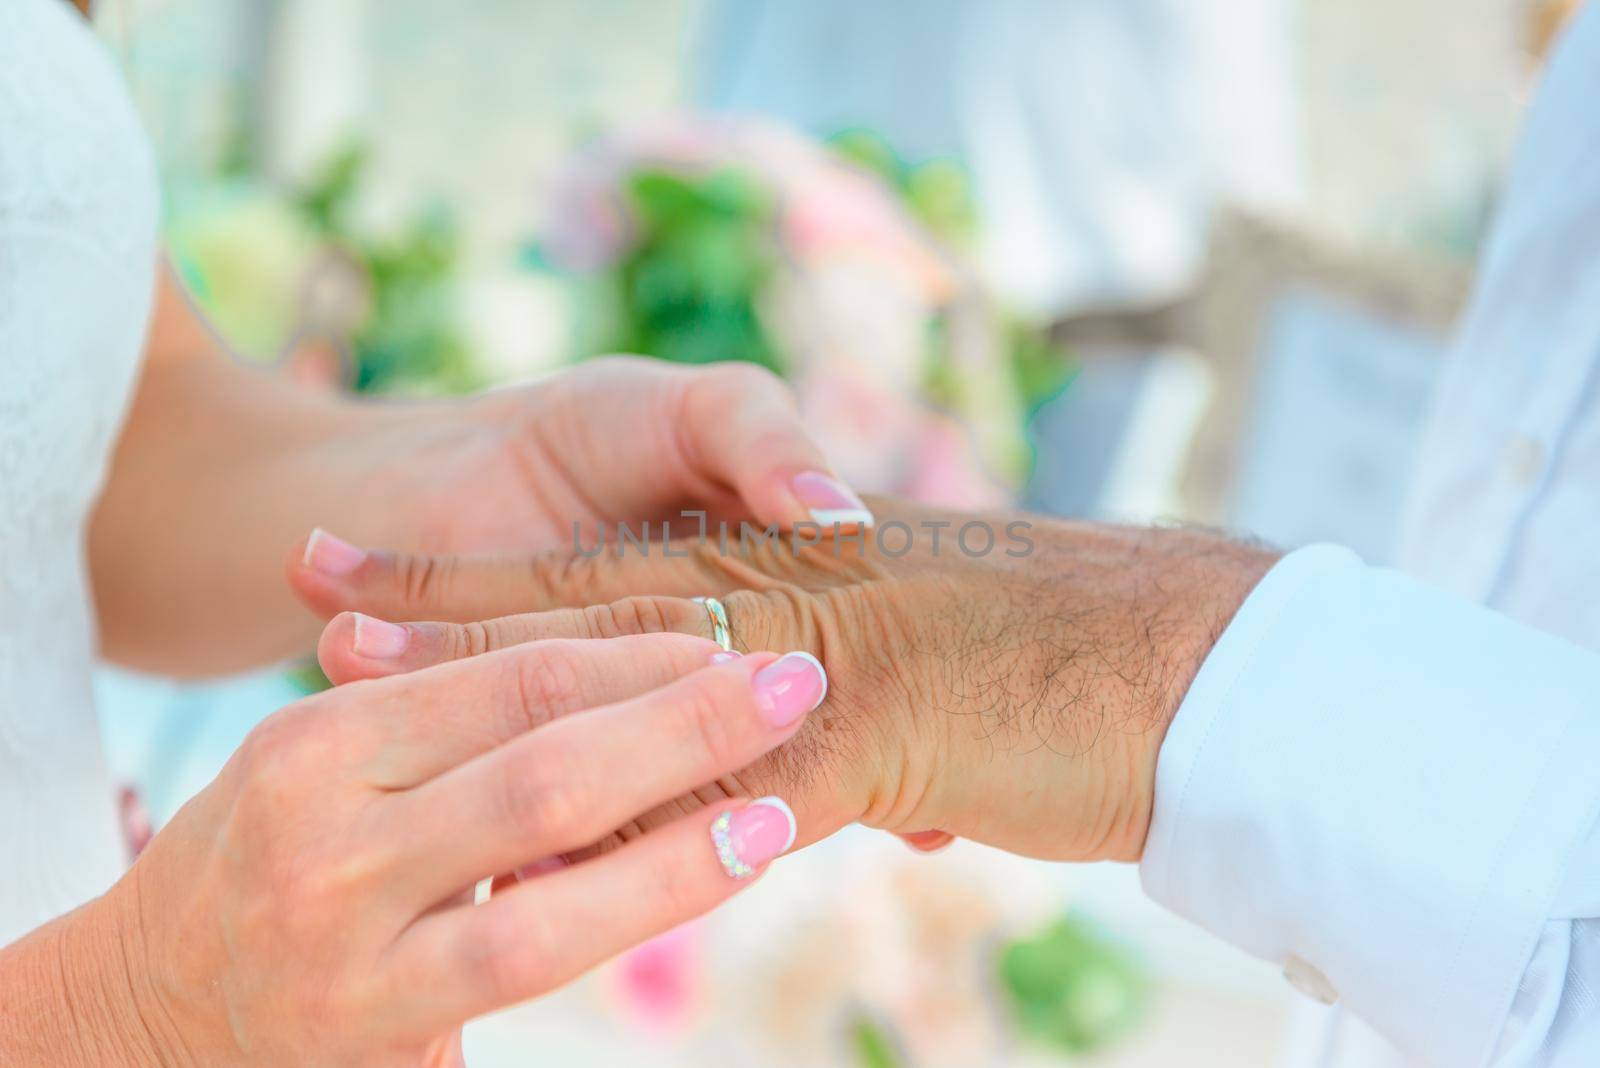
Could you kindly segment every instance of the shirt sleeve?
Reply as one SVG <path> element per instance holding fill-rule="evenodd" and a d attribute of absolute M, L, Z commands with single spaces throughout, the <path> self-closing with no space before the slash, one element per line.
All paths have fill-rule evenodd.
<path fill-rule="evenodd" d="M 1345 548 L 1313 545 L 1284 557 L 1253 591 L 1202 666 L 1164 741 L 1158 763 L 1153 820 L 1141 868 L 1142 883 L 1154 899 L 1256 956 L 1287 965 L 1308 964 L 1327 979 L 1329 992 L 1404 1053 L 1426 1064 L 1574 1064 L 1578 1043 L 1600 1064 L 1593 992 L 1600 990 L 1600 833 L 1600 656 L 1388 571 L 1367 567 Z"/>

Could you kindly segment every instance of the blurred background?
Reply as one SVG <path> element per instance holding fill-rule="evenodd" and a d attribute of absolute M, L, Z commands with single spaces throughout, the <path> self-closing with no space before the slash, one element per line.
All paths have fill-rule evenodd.
<path fill-rule="evenodd" d="M 239 355 L 332 391 L 451 393 L 539 375 L 602 352 L 627 350 L 679 361 L 755 360 L 790 378 L 838 469 L 857 486 L 962 506 L 1009 504 L 1076 517 L 1191 520 L 1253 531 L 1286 547 L 1326 537 L 1385 560 L 1429 388 L 1467 286 L 1514 128 L 1551 37 L 1575 2 L 1524 0 L 466 0 L 107 0 L 97 22 L 124 67 L 163 159 L 168 247 L 189 285 Z M 963 843 L 932 859 L 860 830 L 788 859 L 728 909 L 618 960 L 570 990 L 468 1029 L 471 1064 L 735 1064 L 863 1066 L 1269 1064 L 1286 1036 L 1289 991 L 1279 976 L 1142 901 L 1133 869 L 1036 865 Z M 210 777 L 257 719 L 320 684 L 313 665 L 188 686 L 107 671 L 99 681 L 102 716 L 131 826 L 162 821 Z"/>

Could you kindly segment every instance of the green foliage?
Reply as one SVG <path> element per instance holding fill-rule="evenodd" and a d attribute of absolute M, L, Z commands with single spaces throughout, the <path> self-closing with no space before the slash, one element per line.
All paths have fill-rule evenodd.
<path fill-rule="evenodd" d="M 355 355 L 354 388 L 360 391 L 380 391 L 404 386 L 463 393 L 483 384 L 472 365 L 469 348 L 457 329 L 454 279 L 458 254 L 457 232 L 452 217 L 441 208 L 421 214 L 395 241 L 369 243 L 358 252 L 373 283 L 374 312 L 353 337 Z"/>
<path fill-rule="evenodd" d="M 306 184 L 294 193 L 293 199 L 296 206 L 315 230 L 324 236 L 344 241 L 352 239 L 352 229 L 348 219 L 350 206 L 356 194 L 367 163 L 366 151 L 359 145 L 349 144 L 329 157 Z"/>
<path fill-rule="evenodd" d="M 1141 1018 L 1148 998 L 1145 979 L 1129 951 L 1100 932 L 1096 927 L 1075 914 L 1067 914 L 1036 934 L 1011 943 L 1002 950 L 998 963 L 999 978 L 1021 1033 L 1037 1042 L 1071 1056 L 1100 1049 L 1130 1029 Z"/>
<path fill-rule="evenodd" d="M 302 693 L 309 696 L 332 688 L 333 684 L 327 677 L 314 657 L 290 666 L 286 672 L 287 679 Z"/>
<path fill-rule="evenodd" d="M 352 144 L 330 158 L 306 185 L 293 194 L 292 203 L 318 236 L 346 251 L 365 273 L 371 290 L 371 312 L 352 336 L 352 388 L 363 393 L 407 389 L 434 392 L 463 392 L 483 385 L 458 326 L 456 281 L 460 255 L 458 232 L 452 213 L 438 204 L 419 213 L 398 235 L 373 236 L 354 223 L 351 209 L 366 169 L 366 150 Z"/>
<path fill-rule="evenodd" d="M 909 213 L 937 240 L 951 248 L 969 252 L 979 229 L 979 217 L 969 177 L 959 162 L 938 158 L 915 164 L 900 156 L 884 138 L 872 131 L 858 128 L 842 131 L 828 140 L 831 148 L 847 160 L 877 176 L 898 194 Z M 1044 325 L 1012 315 L 1006 317 L 1001 325 L 1015 383 L 1023 409 L 1030 414 L 1069 385 L 1073 368 L 1070 359 L 1050 342 Z M 944 324 L 936 320 L 930 327 L 930 354 L 926 377 L 935 402 L 952 405 L 951 392 L 960 388 L 958 377 L 952 370 Z"/>
<path fill-rule="evenodd" d="M 698 364 L 744 359 L 781 372 L 781 358 L 759 315 L 759 299 L 778 262 L 774 231 L 774 206 L 766 188 L 744 172 L 728 168 L 703 175 L 682 175 L 648 168 L 631 174 L 625 187 L 637 225 L 637 238 L 613 273 L 609 329 L 585 345 L 586 355 L 618 350 L 644 353 L 676 362 Z"/>
<path fill-rule="evenodd" d="M 870 130 L 854 128 L 839 132 L 828 140 L 830 148 L 842 157 L 878 177 L 892 190 L 896 192 L 911 214 L 939 240 L 956 247 L 968 246 L 978 231 L 978 216 L 968 177 L 963 167 L 952 159 L 934 159 L 915 164 L 900 156 L 882 136 Z"/>
<path fill-rule="evenodd" d="M 1045 403 L 1059 395 L 1069 386 L 1077 371 L 1077 366 L 1050 338 L 1047 329 L 1041 325 L 1018 319 L 1011 319 L 1005 324 L 1007 348 L 1011 355 L 1011 372 L 1026 411 L 1030 417 Z"/>
<path fill-rule="evenodd" d="M 829 147 L 842 158 L 862 169 L 875 174 L 893 188 L 899 188 L 907 165 L 885 138 L 873 131 L 863 128 L 848 128 L 837 132 L 827 140 Z"/>
<path fill-rule="evenodd" d="M 861 1068 L 905 1068 L 906 1062 L 886 1025 L 864 1011 L 853 1013 L 848 1023 L 849 1044 L 856 1064 Z"/>

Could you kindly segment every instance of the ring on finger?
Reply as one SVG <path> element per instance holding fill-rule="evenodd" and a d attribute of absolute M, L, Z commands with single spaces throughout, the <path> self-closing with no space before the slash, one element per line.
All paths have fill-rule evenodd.
<path fill-rule="evenodd" d="M 732 651 L 731 633 L 725 608 L 717 597 L 696 597 L 691 599 L 705 608 L 710 622 L 713 640 L 725 651 Z"/>

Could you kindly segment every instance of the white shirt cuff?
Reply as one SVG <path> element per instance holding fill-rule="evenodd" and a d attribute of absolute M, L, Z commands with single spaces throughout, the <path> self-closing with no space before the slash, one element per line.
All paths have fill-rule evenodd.
<path fill-rule="evenodd" d="M 1316 545 L 1285 556 L 1254 590 L 1205 662 L 1169 730 L 1159 758 L 1153 820 L 1140 871 L 1150 896 L 1251 953 L 1282 964 L 1300 958 L 1322 973 L 1344 1005 L 1409 1055 L 1430 1063 L 1481 1064 L 1497 1046 L 1512 1001 L 1575 849 L 1586 839 L 1600 805 L 1600 657 L 1388 571 L 1367 568 L 1347 549 Z"/>

